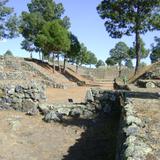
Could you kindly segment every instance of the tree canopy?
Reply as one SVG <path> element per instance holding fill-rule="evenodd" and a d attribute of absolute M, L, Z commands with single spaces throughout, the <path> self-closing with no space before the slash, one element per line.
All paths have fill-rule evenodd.
<path fill-rule="evenodd" d="M 130 60 L 132 59 L 127 59 L 125 62 L 125 66 L 129 68 L 130 69 L 134 68 L 133 65 L 132 61 Z"/>
<path fill-rule="evenodd" d="M 140 55 L 140 59 L 146 58 L 149 54 L 149 49 L 147 49 L 145 48 L 145 44 L 141 38 L 140 41 L 141 50 Z M 136 58 L 136 48 L 135 43 L 133 43 L 133 47 L 130 47 L 129 52 L 130 53 L 128 53 L 130 58 L 132 59 Z"/>
<path fill-rule="evenodd" d="M 4 54 L 4 56 L 13 56 L 13 53 L 9 50 L 7 50 Z"/>
<path fill-rule="evenodd" d="M 152 63 L 156 62 L 160 60 L 160 38 L 156 37 L 155 38 L 156 45 L 152 45 L 152 48 L 151 52 L 152 52 L 150 56 L 151 61 Z"/>
<path fill-rule="evenodd" d="M 128 55 L 128 51 L 129 49 L 127 45 L 123 42 L 118 42 L 113 49 L 110 50 L 110 58 L 106 60 L 106 63 L 111 65 L 114 64 L 118 64 L 119 66 L 119 76 L 122 76 L 120 75 L 121 73 L 121 69 L 122 61 L 126 60 L 129 56 Z"/>
<path fill-rule="evenodd" d="M 117 63 L 114 59 L 113 57 L 110 57 L 106 59 L 105 63 L 110 66 L 112 66 L 116 64 Z"/>
<path fill-rule="evenodd" d="M 42 50 L 44 50 L 49 53 L 51 52 L 62 51 L 66 52 L 70 47 L 70 41 L 68 32 L 59 22 L 59 20 L 54 20 L 56 21 L 45 23 L 45 24 L 42 29 L 40 33 L 40 34 L 37 35 L 35 43 L 38 47 L 42 48 Z"/>
<path fill-rule="evenodd" d="M 119 63 L 120 63 L 127 58 L 128 58 L 128 51 L 129 49 L 127 45 L 123 42 L 118 42 L 113 49 L 110 50 L 110 56 L 115 59 L 116 62 Z"/>
<path fill-rule="evenodd" d="M 160 0 L 154 0 L 150 1 L 142 0 L 113 0 L 115 1 L 107 0 L 102 0 L 102 2 L 98 5 L 97 10 L 101 18 L 105 20 L 105 25 L 106 29 L 111 37 L 116 38 L 120 38 L 124 35 L 126 35 L 131 36 L 134 32 L 136 36 L 135 40 L 136 52 L 136 64 L 135 73 L 138 71 L 140 62 L 140 55 L 141 51 L 140 40 L 140 34 L 143 34 L 149 31 L 160 28 L 154 23 L 156 19 L 160 17 Z"/>
<path fill-rule="evenodd" d="M 0 3 L 0 39 L 5 38 L 12 38 L 16 36 L 18 36 L 18 30 L 19 32 L 18 27 L 19 21 L 16 15 L 16 14 L 13 13 L 13 8 L 7 7 L 6 4 L 8 1 L 9 0 L 1 0 Z"/>
<path fill-rule="evenodd" d="M 70 25 L 69 19 L 66 15 L 63 19 L 62 15 L 64 14 L 64 8 L 61 2 L 57 4 L 52 0 L 31 0 L 31 2 L 27 4 L 29 12 L 22 12 L 22 22 L 20 28 L 22 34 L 25 39 L 25 40 L 29 42 L 29 44 L 32 44 L 34 51 L 42 51 L 43 53 L 47 53 L 49 49 L 50 50 L 51 50 L 51 46 L 49 45 L 44 46 L 41 42 L 43 38 L 43 41 L 48 34 L 50 34 L 49 37 L 59 35 L 59 31 L 61 30 L 63 34 L 67 35 L 63 32 L 68 29 Z M 58 41 L 63 37 L 59 38 L 53 38 L 45 41 L 45 43 L 50 41 L 50 42 L 54 40 L 55 45 L 59 42 L 59 44 L 56 48 L 55 46 L 56 52 L 58 48 L 62 48 L 60 49 L 65 50 L 64 44 L 60 47 L 65 40 L 66 36 L 64 36 L 63 42 Z M 56 35 L 55 31 L 51 33 L 48 32 L 50 31 L 46 31 L 50 28 L 51 29 L 56 28 L 58 33 Z M 59 28 L 59 30 L 57 26 L 61 27 Z M 53 49 L 53 45 L 52 44 L 52 49 Z M 56 39 L 57 41 L 55 44 Z M 41 35 L 44 34 L 43 36 Z M 67 43 L 66 46 L 68 45 Z"/>
<path fill-rule="evenodd" d="M 98 60 L 96 66 L 96 68 L 103 66 L 105 66 L 105 62 L 104 64 L 103 60 Z"/>
<path fill-rule="evenodd" d="M 71 44 L 70 42 L 70 50 L 67 51 L 67 53 L 66 57 L 72 59 L 72 61 L 76 61 L 75 60 L 79 53 L 81 48 L 78 38 L 73 34 L 71 32 L 69 37 L 70 37 Z"/>
<path fill-rule="evenodd" d="M 96 65 L 97 63 L 97 58 L 93 52 L 89 51 L 86 53 L 88 54 L 88 58 L 86 62 L 86 64 L 90 65 L 91 68 L 91 65 Z"/>

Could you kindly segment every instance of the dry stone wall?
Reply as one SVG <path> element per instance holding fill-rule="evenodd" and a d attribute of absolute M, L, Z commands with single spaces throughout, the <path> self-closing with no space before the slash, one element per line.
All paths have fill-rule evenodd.
<path fill-rule="evenodd" d="M 31 112 L 29 111 L 34 110 L 36 111 L 37 108 L 39 103 L 43 101 L 45 101 L 46 97 L 45 96 L 45 91 L 44 93 L 45 88 L 44 87 L 33 82 L 31 84 L 27 85 L 1 85 L 0 88 L 0 110 L 14 109 L 15 110 L 26 112 Z"/>
<path fill-rule="evenodd" d="M 16 81 L 24 81 L 24 82 L 32 80 L 39 82 L 37 83 L 41 83 L 44 85 L 55 88 L 64 88 L 64 84 L 56 83 L 53 78 L 51 78 L 34 66 L 30 63 L 26 61 L 22 58 L 13 57 L 7 56 L 0 56 L 0 84 L 6 83 L 4 82 L 7 81 L 13 81 L 12 83 L 16 84 Z"/>
<path fill-rule="evenodd" d="M 88 102 L 94 106 L 96 111 L 105 113 L 109 115 L 113 113 L 117 113 L 117 117 L 120 113 L 119 130 L 117 134 L 117 145 L 116 160 L 145 160 L 148 155 L 152 154 L 152 149 L 150 145 L 145 140 L 145 135 L 146 135 L 143 131 L 143 127 L 144 129 L 147 124 L 147 122 L 142 121 L 137 115 L 137 113 L 135 109 L 134 104 L 131 97 L 135 97 L 137 96 L 135 93 L 123 91 L 108 91 L 100 89 L 92 89 L 90 93 L 90 91 L 88 91 Z M 146 95 L 142 93 L 141 97 L 146 97 Z M 156 93 L 154 96 L 158 96 Z"/>

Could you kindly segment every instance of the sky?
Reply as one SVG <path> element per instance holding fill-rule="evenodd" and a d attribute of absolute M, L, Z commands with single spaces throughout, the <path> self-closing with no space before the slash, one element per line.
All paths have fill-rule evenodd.
<path fill-rule="evenodd" d="M 104 24 L 104 22 L 99 16 L 96 9 L 97 5 L 102 1 L 100 0 L 55 0 L 56 4 L 57 3 L 61 2 L 63 5 L 65 9 L 65 14 L 63 14 L 69 17 L 71 22 L 71 26 L 70 31 L 75 35 L 78 37 L 79 41 L 84 43 L 88 50 L 92 51 L 96 56 L 97 58 L 102 60 L 105 61 L 109 56 L 109 52 L 115 45 L 117 43 L 120 41 L 124 41 L 129 47 L 132 46 L 135 39 L 134 35 L 129 37 L 125 36 L 121 39 L 114 39 L 110 37 L 105 29 Z M 22 37 L 18 37 L 18 38 L 10 40 L 4 40 L 0 41 L 0 54 L 6 53 L 4 52 L 9 49 L 10 50 L 14 53 L 14 55 L 22 57 L 29 57 L 30 54 L 24 50 L 21 49 L 21 45 L 20 44 L 23 39 Z M 8 4 L 10 6 L 14 8 L 15 11 L 19 16 L 22 11 L 27 11 L 27 3 L 31 2 L 29 0 L 10 0 Z M 151 44 L 154 43 L 154 38 L 155 36 L 159 36 L 160 32 L 156 31 L 157 32 L 149 32 L 146 34 L 142 36 L 142 38 L 146 44 L 146 48 L 150 49 L 151 48 Z M 149 64 L 150 62 L 149 58 L 143 61 Z M 35 57 L 37 56 L 36 54 Z"/>

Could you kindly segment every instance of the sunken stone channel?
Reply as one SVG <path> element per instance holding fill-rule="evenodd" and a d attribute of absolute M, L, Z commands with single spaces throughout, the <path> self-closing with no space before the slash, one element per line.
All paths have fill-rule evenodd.
<path fill-rule="evenodd" d="M 4 86 L 0 86 L 0 110 L 5 110 L 12 109 L 25 112 L 29 115 L 35 115 L 39 113 L 43 114 L 43 120 L 49 123 L 54 122 L 58 122 L 63 124 L 61 125 L 74 125 L 82 127 L 86 130 L 82 133 L 81 137 L 74 145 L 70 147 L 68 152 L 69 154 L 64 156 L 63 160 L 130 160 L 143 160 L 147 154 L 151 152 L 151 148 L 144 143 L 142 139 L 139 135 L 139 131 L 144 125 L 140 119 L 135 116 L 134 106 L 128 97 L 128 93 L 124 91 L 108 91 L 100 89 L 90 89 L 86 94 L 86 103 L 78 104 L 74 104 L 73 102 L 66 104 L 48 104 L 44 101 L 46 100 L 45 93 L 45 88 L 37 84 L 33 83 L 25 86 L 17 85 L 16 86 L 10 85 Z"/>

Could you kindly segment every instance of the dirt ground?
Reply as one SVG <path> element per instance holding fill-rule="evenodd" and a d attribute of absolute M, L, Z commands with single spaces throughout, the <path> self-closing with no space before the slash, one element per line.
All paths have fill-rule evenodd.
<path fill-rule="evenodd" d="M 102 116 L 94 122 L 92 120 L 76 119 L 69 119 L 63 122 L 63 124 L 55 123 L 46 123 L 42 121 L 42 116 L 37 116 L 33 117 L 27 116 L 23 113 L 11 111 L 1 111 L 0 114 L 0 160 L 91 160 L 110 160 L 114 159 L 116 146 L 116 135 L 118 128 L 118 119 L 109 116 L 102 118 Z"/>
<path fill-rule="evenodd" d="M 111 83 L 107 83 L 109 84 L 95 84 L 91 86 L 86 86 L 70 88 L 62 89 L 48 88 L 46 89 L 47 101 L 49 103 L 67 103 L 68 101 L 68 99 L 72 99 L 74 103 L 79 103 L 84 102 L 86 93 L 88 89 L 95 87 L 102 88 L 108 90 L 112 90 L 113 88 L 113 84 Z"/>
<path fill-rule="evenodd" d="M 76 140 L 76 139 L 80 138 L 81 133 L 85 130 L 84 129 L 80 127 L 74 126 L 66 127 L 62 125 L 60 125 L 56 123 L 49 124 L 42 121 L 42 117 L 40 116 L 32 117 L 26 116 L 22 113 L 11 111 L 1 111 L 0 114 L 0 160 L 59 160 L 63 159 L 63 156 L 66 155 L 69 147 L 75 144 Z"/>

